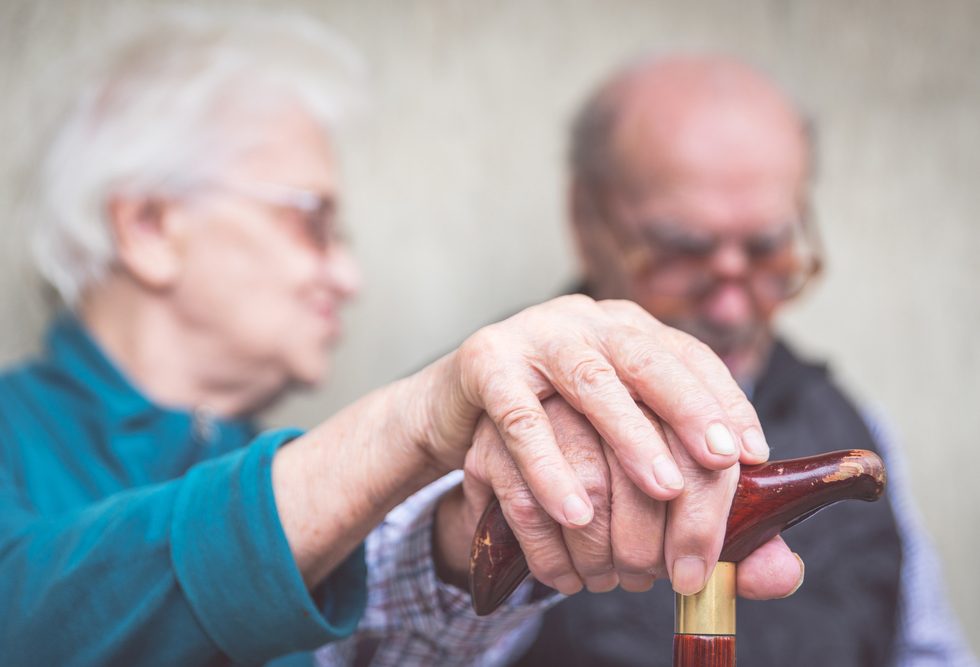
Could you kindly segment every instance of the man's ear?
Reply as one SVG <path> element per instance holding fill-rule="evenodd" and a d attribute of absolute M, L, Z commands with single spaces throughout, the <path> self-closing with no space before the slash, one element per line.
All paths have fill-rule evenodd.
<path fill-rule="evenodd" d="M 163 290 L 173 285 L 179 274 L 181 263 L 181 242 L 179 226 L 176 222 L 172 204 L 163 199 L 143 197 L 139 198 L 115 197 L 108 203 L 107 212 L 115 243 L 117 259 L 122 269 L 138 282 L 152 290 Z"/>
<path fill-rule="evenodd" d="M 580 267 L 586 279 L 592 279 L 594 270 L 592 258 L 595 251 L 591 246 L 595 241 L 593 238 L 595 225 L 599 223 L 597 219 L 596 204 L 593 191 L 576 178 L 569 185 L 567 197 L 568 216 L 574 240 Z"/>
<path fill-rule="evenodd" d="M 569 184 L 566 204 L 569 219 L 574 227 L 578 228 L 594 216 L 594 202 L 589 188 L 584 185 L 579 178 L 573 178 Z"/>

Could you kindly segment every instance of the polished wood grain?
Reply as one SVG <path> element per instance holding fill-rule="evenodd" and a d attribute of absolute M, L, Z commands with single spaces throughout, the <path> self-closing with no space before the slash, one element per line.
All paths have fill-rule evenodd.
<path fill-rule="evenodd" d="M 882 460 L 874 453 L 863 450 L 845 450 L 796 459 L 769 462 L 758 466 L 743 467 L 727 523 L 726 536 L 719 560 L 738 562 L 775 535 L 803 521 L 825 507 L 843 500 L 874 501 L 881 497 L 885 486 L 885 472 Z"/>
<path fill-rule="evenodd" d="M 499 503 L 495 498 L 486 508 L 478 524 L 471 550 L 469 584 L 473 608 L 478 615 L 487 615 L 500 606 L 529 574 L 527 563 L 518 541 L 505 519 Z"/>
<path fill-rule="evenodd" d="M 689 635 L 675 634 L 673 642 L 673 667 L 735 667 L 736 661 L 735 635 Z"/>

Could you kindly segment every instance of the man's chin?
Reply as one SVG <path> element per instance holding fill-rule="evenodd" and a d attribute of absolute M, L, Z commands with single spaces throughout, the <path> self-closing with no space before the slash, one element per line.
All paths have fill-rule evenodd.
<path fill-rule="evenodd" d="M 710 347 L 722 360 L 738 383 L 743 387 L 754 383 L 766 358 L 767 335 L 755 328 L 736 331 L 727 331 L 707 330 L 703 327 L 690 323 L 678 323 L 674 325 L 699 339 Z"/>
<path fill-rule="evenodd" d="M 719 355 L 722 360 L 738 384 L 743 387 L 754 383 L 755 371 L 757 364 L 753 363 L 751 356 L 739 351 Z"/>
<path fill-rule="evenodd" d="M 761 336 L 750 344 L 739 346 L 725 351 L 719 355 L 738 384 L 744 389 L 753 388 L 767 363 L 772 339 L 768 336 Z"/>

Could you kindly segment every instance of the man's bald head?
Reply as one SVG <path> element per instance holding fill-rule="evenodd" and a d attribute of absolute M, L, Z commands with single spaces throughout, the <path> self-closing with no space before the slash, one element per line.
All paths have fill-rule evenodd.
<path fill-rule="evenodd" d="M 579 184 L 590 189 L 618 188 L 625 194 L 656 185 L 656 177 L 668 166 L 663 164 L 664 152 L 694 159 L 706 149 L 753 155 L 761 137 L 764 141 L 781 140 L 785 154 L 797 152 L 805 156 L 804 169 L 809 165 L 808 125 L 803 115 L 785 93 L 759 71 L 742 62 L 722 56 L 674 56 L 661 58 L 645 58 L 616 72 L 594 92 L 577 116 L 573 125 L 570 155 L 572 175 Z"/>
<path fill-rule="evenodd" d="M 720 56 L 688 56 L 644 60 L 615 73 L 588 101 L 573 126 L 572 152 L 571 215 L 589 292 L 599 298 L 630 298 L 655 316 L 702 339 L 727 361 L 734 374 L 749 381 L 767 357 L 773 315 L 818 266 L 805 222 L 810 157 L 805 121 L 788 96 L 762 74 L 742 63 Z"/>

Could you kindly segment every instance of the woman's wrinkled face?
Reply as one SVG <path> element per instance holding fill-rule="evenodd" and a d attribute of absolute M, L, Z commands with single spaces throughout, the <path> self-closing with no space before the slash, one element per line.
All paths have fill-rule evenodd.
<path fill-rule="evenodd" d="M 217 342 L 223 358 L 266 379 L 274 377 L 283 387 L 290 383 L 313 384 L 322 379 L 327 369 L 328 351 L 341 334 L 340 309 L 356 292 L 360 283 L 357 266 L 336 231 L 337 179 L 332 147 L 321 126 L 299 108 L 290 108 L 247 120 L 228 119 L 226 131 L 254 133 L 260 140 L 224 171 L 182 204 L 187 221 L 182 242 L 183 271 L 173 294 L 181 322 Z"/>

